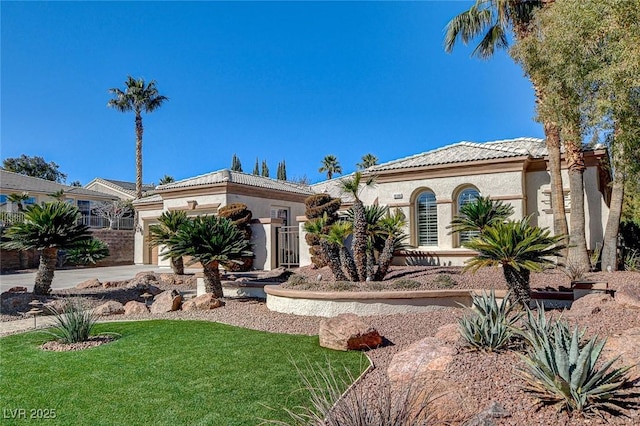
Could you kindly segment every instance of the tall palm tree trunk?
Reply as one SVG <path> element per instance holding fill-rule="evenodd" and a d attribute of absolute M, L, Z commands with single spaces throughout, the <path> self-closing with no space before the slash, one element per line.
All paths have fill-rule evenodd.
<path fill-rule="evenodd" d="M 622 146 L 617 146 L 613 154 L 615 167 L 609 212 L 605 229 L 601 260 L 601 266 L 602 270 L 608 270 L 609 265 L 612 271 L 616 271 L 618 263 L 617 256 L 617 240 L 624 196 L 625 173 L 624 166 L 624 154 Z"/>
<path fill-rule="evenodd" d="M 45 248 L 40 251 L 40 261 L 38 270 L 35 278 L 34 289 L 34 295 L 48 295 L 51 290 L 51 285 L 54 275 L 55 268 L 57 260 L 57 256 L 58 248 Z"/>
<path fill-rule="evenodd" d="M 530 271 L 523 268 L 517 269 L 512 266 L 507 264 L 503 264 L 503 273 L 508 286 L 511 292 L 510 297 L 510 302 L 516 305 L 520 305 L 523 307 L 528 307 L 531 299 L 530 292 Z"/>
<path fill-rule="evenodd" d="M 339 249 L 340 259 L 341 263 L 346 270 L 348 274 L 351 281 L 358 282 L 358 274 L 356 265 L 353 258 L 346 247 L 343 244 Z"/>
<path fill-rule="evenodd" d="M 212 262 L 207 264 L 203 266 L 204 277 L 205 293 L 211 293 L 217 298 L 223 297 L 223 293 L 220 274 L 218 262 Z"/>
<path fill-rule="evenodd" d="M 135 123 L 136 139 L 136 199 L 142 198 L 142 150 L 143 128 L 141 113 L 138 111 L 136 111 Z"/>
<path fill-rule="evenodd" d="M 180 258 L 171 258 L 170 261 L 172 270 L 174 274 L 179 275 L 184 275 L 184 262 L 182 257 L 178 257 Z"/>
<path fill-rule="evenodd" d="M 579 133 L 567 128 L 568 136 L 565 142 L 566 155 L 569 171 L 570 195 L 571 202 L 569 250 L 568 258 L 577 266 L 586 270 L 590 269 L 590 259 L 587 251 L 585 227 L 584 184 L 583 177 L 585 168 L 584 156 L 579 142 L 576 136 Z"/>
<path fill-rule="evenodd" d="M 385 242 L 385 246 L 379 256 L 378 263 L 378 269 L 376 272 L 374 280 L 377 281 L 382 281 L 386 275 L 393 258 L 394 245 L 395 239 L 392 237 L 388 237 Z"/>
<path fill-rule="evenodd" d="M 357 272 L 357 281 L 365 281 L 367 276 L 367 225 L 365 209 L 362 201 L 356 198 L 353 205 L 354 220 L 353 227 L 352 252 Z"/>

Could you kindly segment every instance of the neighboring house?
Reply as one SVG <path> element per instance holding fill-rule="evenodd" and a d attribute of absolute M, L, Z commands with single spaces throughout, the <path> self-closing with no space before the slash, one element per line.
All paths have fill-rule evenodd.
<path fill-rule="evenodd" d="M 451 234 L 448 226 L 462 205 L 481 195 L 510 204 L 514 207 L 514 219 L 530 216 L 533 225 L 553 229 L 553 217 L 551 207 L 550 180 L 546 159 L 547 151 L 543 139 L 520 138 L 509 140 L 482 143 L 462 142 L 368 168 L 364 173 L 377 176 L 376 185 L 363 190 L 360 197 L 365 204 L 377 204 L 401 209 L 409 220 L 407 229 L 409 249 L 394 259 L 395 263 L 446 265 L 461 265 L 473 253 L 461 247 L 461 243 L 471 236 L 466 234 Z M 586 235 L 588 248 L 593 249 L 602 241 L 609 208 L 610 194 L 607 150 L 600 146 L 584 152 L 586 167 L 584 175 Z M 312 185 L 314 192 L 325 192 L 339 198 L 339 178 Z M 568 221 L 570 213 L 567 165 L 563 160 L 562 169 Z M 348 207 L 353 200 L 343 196 L 343 207 Z M 301 248 L 301 254 L 307 249 Z"/>
<path fill-rule="evenodd" d="M 96 178 L 88 183 L 84 188 L 112 195 L 113 195 L 122 200 L 132 200 L 136 198 L 136 184 L 133 182 L 129 182 L 110 179 Z M 153 184 L 143 184 L 142 188 L 143 196 L 147 196 L 152 195 L 155 187 Z"/>
<path fill-rule="evenodd" d="M 25 192 L 29 195 L 29 199 L 23 203 L 27 205 L 50 201 L 54 199 L 51 195 L 59 191 L 64 191 L 64 200 L 77 206 L 80 210 L 83 216 L 88 217 L 92 214 L 91 210 L 93 205 L 98 202 L 109 202 L 117 199 L 115 196 L 78 187 L 64 185 L 56 182 L 15 173 L 0 169 L 0 211 L 5 212 L 17 212 L 17 206 L 8 200 L 9 195 L 15 193 L 20 194 Z"/>
<path fill-rule="evenodd" d="M 169 265 L 168 261 L 161 258 L 158 254 L 158 249 L 149 245 L 149 226 L 155 223 L 163 211 L 184 210 L 190 216 L 217 214 L 219 208 L 232 203 L 244 203 L 252 213 L 252 242 L 255 255 L 254 268 L 268 270 L 281 265 L 293 266 L 298 264 L 297 256 L 298 244 L 298 218 L 305 215 L 304 200 L 313 193 L 308 186 L 232 171 L 225 169 L 156 187 L 154 195 L 133 201 L 133 205 L 138 213 L 138 223 L 140 232 L 135 233 L 135 264 Z"/>

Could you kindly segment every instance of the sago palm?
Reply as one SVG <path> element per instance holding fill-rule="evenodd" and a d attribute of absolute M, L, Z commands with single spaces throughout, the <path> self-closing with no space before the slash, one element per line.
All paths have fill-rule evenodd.
<path fill-rule="evenodd" d="M 146 84 L 144 78 L 136 79 L 128 75 L 124 91 L 118 88 L 112 88 L 108 90 L 114 97 L 114 99 L 109 100 L 107 105 L 121 112 L 135 112 L 136 146 L 136 199 L 142 198 L 142 149 L 143 133 L 142 112 L 150 113 L 162 106 L 164 102 L 168 100 L 167 96 L 160 95 L 157 89 L 155 80 Z"/>
<path fill-rule="evenodd" d="M 178 232 L 178 230 L 188 219 L 185 211 L 166 211 L 158 218 L 159 224 L 152 225 L 149 227 L 150 235 L 150 244 L 155 247 L 163 245 L 169 249 L 170 249 L 169 245 L 173 236 Z M 171 268 L 172 268 L 174 274 L 180 275 L 184 275 L 184 264 L 182 256 L 170 257 Z"/>
<path fill-rule="evenodd" d="M 347 278 L 342 270 L 338 246 L 329 242 L 326 237 L 326 233 L 329 229 L 327 225 L 329 221 L 329 217 L 326 212 L 323 216 L 308 220 L 304 225 L 304 229 L 307 234 L 313 235 L 318 238 L 321 249 L 327 260 L 329 266 L 333 274 L 336 281 L 346 281 Z"/>
<path fill-rule="evenodd" d="M 387 215 L 378 222 L 377 227 L 381 235 L 386 236 L 383 248 L 380 253 L 378 259 L 378 268 L 374 276 L 374 280 L 379 281 L 383 280 L 387 273 L 393 259 L 393 255 L 395 251 L 403 247 L 403 242 L 407 236 L 404 232 L 406 224 L 406 217 L 401 210 L 397 209 L 392 216 L 387 210 Z"/>
<path fill-rule="evenodd" d="M 213 293 L 215 297 L 223 297 L 222 285 L 220 276 L 219 265 L 231 262 L 241 263 L 243 257 L 252 256 L 251 245 L 244 237 L 243 233 L 228 219 L 211 216 L 200 216 L 185 222 L 178 230 L 174 236 L 169 239 L 168 245 L 169 249 L 165 254 L 165 258 L 190 257 L 188 265 L 200 262 L 203 267 L 205 289 L 207 293 Z"/>
<path fill-rule="evenodd" d="M 501 201 L 492 201 L 489 196 L 485 197 L 480 196 L 473 201 L 465 204 L 459 209 L 459 214 L 455 216 L 449 227 L 454 232 L 467 232 L 482 233 L 486 227 L 490 226 L 497 222 L 503 222 L 514 213 L 514 208 L 509 204 L 505 204 Z"/>
<path fill-rule="evenodd" d="M 375 182 L 375 176 L 369 176 L 365 177 L 360 171 L 354 173 L 352 177 L 341 180 L 340 188 L 343 193 L 351 195 L 354 199 L 353 206 L 353 228 L 352 251 L 358 274 L 359 281 L 365 281 L 367 276 L 367 224 L 365 207 L 359 196 L 361 190 L 363 186 L 372 186 Z"/>
<path fill-rule="evenodd" d="M 78 223 L 80 213 L 77 207 L 64 202 L 55 201 L 28 207 L 24 215 L 24 221 L 14 224 L 6 230 L 2 247 L 17 250 L 36 249 L 40 251 L 40 262 L 34 285 L 34 294 L 41 295 L 49 295 L 57 260 L 57 250 L 71 248 L 81 242 L 92 238 L 88 226 Z"/>
<path fill-rule="evenodd" d="M 358 272 L 353 258 L 345 245 L 345 241 L 352 233 L 352 223 L 345 221 L 339 221 L 331 225 L 328 234 L 324 237 L 329 243 L 339 247 L 339 252 L 340 262 L 344 270 L 346 270 L 351 281 L 358 281 Z"/>
<path fill-rule="evenodd" d="M 553 265 L 552 257 L 559 256 L 564 246 L 560 243 L 564 236 L 551 236 L 549 230 L 531 226 L 528 218 L 524 218 L 518 221 L 497 222 L 486 228 L 480 236 L 463 244 L 463 246 L 479 253 L 467 261 L 466 269 L 474 271 L 482 267 L 502 266 L 505 279 L 512 295 L 513 301 L 525 306 L 529 306 L 530 296 L 530 271 L 541 271 L 544 267 Z"/>

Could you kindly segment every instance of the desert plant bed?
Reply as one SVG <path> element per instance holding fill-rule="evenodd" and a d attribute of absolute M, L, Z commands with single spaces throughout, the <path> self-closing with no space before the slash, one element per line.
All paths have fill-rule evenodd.
<path fill-rule="evenodd" d="M 99 324 L 95 333 L 111 332 L 119 335 L 117 340 L 91 349 L 69 352 L 44 351 L 39 347 L 51 337 L 39 332 L 14 335 L 0 339 L 3 362 L 0 390 L 5 410 L 26 409 L 26 417 L 49 415 L 48 424 L 201 424 L 256 425 L 263 419 L 288 420 L 283 408 L 307 403 L 305 394 L 299 391 L 300 379 L 292 363 L 344 365 L 355 378 L 370 365 L 359 353 L 333 351 L 319 347 L 317 337 L 268 333 L 211 322 L 154 320 L 148 321 Z M 23 424 L 25 419 L 18 416 L 13 420 L 5 416 L 2 424 Z"/>

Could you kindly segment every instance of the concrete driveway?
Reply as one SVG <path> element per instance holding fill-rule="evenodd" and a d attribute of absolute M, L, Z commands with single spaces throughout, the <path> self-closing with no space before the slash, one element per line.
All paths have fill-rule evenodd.
<path fill-rule="evenodd" d="M 170 267 L 158 267 L 154 265 L 127 265 L 125 266 L 118 266 L 56 270 L 52 284 L 52 289 L 57 290 L 74 287 L 78 284 L 89 279 L 97 278 L 100 282 L 124 280 L 132 278 L 139 272 L 144 271 L 162 272 L 171 273 Z M 35 279 L 36 272 L 19 272 L 21 273 L 7 274 L 0 275 L 0 292 L 6 291 L 10 288 L 16 286 L 23 286 L 32 292 Z"/>

